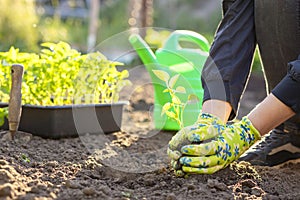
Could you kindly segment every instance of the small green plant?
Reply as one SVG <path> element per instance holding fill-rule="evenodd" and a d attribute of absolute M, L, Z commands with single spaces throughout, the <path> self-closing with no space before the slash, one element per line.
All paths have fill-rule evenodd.
<path fill-rule="evenodd" d="M 10 66 L 14 63 L 22 64 L 24 67 L 24 74 L 22 86 L 22 104 L 41 105 L 47 106 L 52 105 L 64 105 L 78 103 L 108 103 L 118 101 L 118 94 L 124 86 L 131 83 L 127 80 L 128 74 L 128 70 L 118 71 L 116 68 L 117 65 L 123 65 L 122 63 L 110 61 L 105 56 L 98 52 L 86 54 L 82 54 L 76 50 L 71 48 L 70 45 L 64 42 L 56 43 L 42 43 L 43 48 L 39 54 L 33 53 L 23 53 L 13 47 L 7 52 L 0 52 L 0 88 L 0 102 L 8 102 L 9 98 L 10 85 L 11 81 L 10 72 Z"/>
<path fill-rule="evenodd" d="M 26 163 L 30 163 L 30 160 L 26 154 L 22 153 L 20 156 L 20 160 Z"/>
<path fill-rule="evenodd" d="M 176 121 L 178 125 L 182 128 L 184 127 L 183 120 L 183 115 L 186 105 L 193 103 L 199 102 L 199 98 L 194 94 L 189 94 L 186 102 L 182 102 L 182 100 L 178 97 L 177 93 L 186 94 L 186 89 L 182 86 L 175 86 L 177 81 L 180 76 L 181 75 L 177 74 L 171 77 L 166 71 L 160 70 L 152 70 L 155 75 L 161 80 L 165 82 L 166 88 L 163 92 L 169 94 L 171 98 L 171 101 L 164 104 L 162 108 L 162 115 L 165 114 L 172 119 Z"/>
<path fill-rule="evenodd" d="M 0 108 L 0 125 L 1 127 L 4 123 L 4 119 L 8 116 L 8 108 L 7 107 L 5 108 Z"/>
<path fill-rule="evenodd" d="M 26 104 L 47 106 L 56 105 L 81 104 L 109 103 L 118 101 L 119 93 L 123 87 L 130 84 L 130 81 L 126 79 L 129 75 L 127 70 L 118 71 L 116 66 L 123 65 L 122 63 L 110 61 L 104 55 L 99 52 L 95 52 L 87 54 L 82 54 L 76 50 L 71 48 L 66 42 L 53 43 L 42 43 L 42 48 L 40 53 L 35 53 L 19 52 L 19 49 L 12 47 L 6 52 L 0 52 L 0 102 L 8 102 L 11 83 L 11 65 L 15 63 L 24 65 L 24 73 L 22 85 L 22 103 Z M 4 111 L 0 111 L 0 118 L 5 114 Z"/>

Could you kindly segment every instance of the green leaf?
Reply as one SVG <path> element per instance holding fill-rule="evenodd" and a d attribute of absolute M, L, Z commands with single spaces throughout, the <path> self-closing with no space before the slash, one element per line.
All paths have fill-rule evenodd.
<path fill-rule="evenodd" d="M 186 89 L 182 86 L 178 86 L 175 91 L 179 93 L 186 93 Z"/>
<path fill-rule="evenodd" d="M 7 119 L 8 113 L 8 107 L 4 108 L 0 108 L 0 126 L 2 126 L 4 124 L 5 120 L 6 117 Z"/>
<path fill-rule="evenodd" d="M 112 62 L 109 64 L 116 66 L 123 66 L 125 64 L 120 62 L 115 61 L 113 62 Z"/>
<path fill-rule="evenodd" d="M 168 73 L 162 70 L 152 70 L 155 75 L 161 80 L 167 83 L 170 78 L 170 77 Z"/>
<path fill-rule="evenodd" d="M 197 103 L 201 100 L 194 94 L 190 94 L 188 97 L 188 102 L 186 103 L 190 104 Z"/>
<path fill-rule="evenodd" d="M 172 95 L 172 102 L 175 104 L 181 104 L 181 100 L 179 99 L 180 98 L 174 95 L 173 97 Z"/>
<path fill-rule="evenodd" d="M 170 102 L 168 102 L 165 104 L 164 105 L 162 108 L 161 116 L 162 115 L 164 114 L 172 107 Z"/>
<path fill-rule="evenodd" d="M 163 93 L 167 93 L 170 92 L 170 89 L 167 88 L 163 90 Z"/>
<path fill-rule="evenodd" d="M 181 74 L 177 74 L 172 77 L 171 78 L 169 82 L 169 87 L 172 88 L 173 88 L 178 79 L 180 75 Z"/>
<path fill-rule="evenodd" d="M 20 157 L 23 162 L 30 163 L 30 160 L 27 155 L 23 154 L 21 154 Z"/>
<path fill-rule="evenodd" d="M 53 49 L 55 45 L 55 43 L 47 42 L 45 42 L 40 45 L 43 47 L 48 47 L 49 49 Z"/>
<path fill-rule="evenodd" d="M 176 119 L 176 115 L 177 116 L 174 112 L 168 111 L 166 111 L 166 115 L 171 118 L 174 119 Z"/>

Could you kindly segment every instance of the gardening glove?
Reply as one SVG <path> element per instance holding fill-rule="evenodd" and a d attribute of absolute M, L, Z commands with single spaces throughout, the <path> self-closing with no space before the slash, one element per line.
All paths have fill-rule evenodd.
<path fill-rule="evenodd" d="M 174 136 L 172 138 L 169 144 L 167 152 L 169 157 L 171 160 L 171 165 L 175 170 L 175 174 L 179 173 L 180 175 L 181 171 L 181 166 L 179 162 L 179 159 L 182 155 L 180 151 L 181 147 L 188 144 L 198 143 L 201 141 L 205 141 L 215 137 L 220 134 L 222 133 L 222 132 L 225 128 L 225 123 L 221 120 L 219 118 L 207 113 L 200 113 L 198 119 L 194 125 L 189 126 L 182 129 Z M 180 170 L 178 171 L 176 173 L 176 170 Z"/>
<path fill-rule="evenodd" d="M 182 147 L 181 152 L 185 155 L 180 158 L 180 162 L 182 165 L 182 171 L 186 173 L 211 174 L 228 166 L 232 162 L 239 158 L 239 156 L 243 153 L 261 137 L 260 134 L 252 124 L 248 117 L 243 117 L 241 121 L 235 123 L 230 125 L 226 125 L 226 127 L 222 134 L 217 136 L 216 138 L 209 142 L 196 145 L 187 145 Z M 193 133 L 192 136 L 187 137 L 193 137 Z M 199 136 L 195 136 L 196 138 Z"/>

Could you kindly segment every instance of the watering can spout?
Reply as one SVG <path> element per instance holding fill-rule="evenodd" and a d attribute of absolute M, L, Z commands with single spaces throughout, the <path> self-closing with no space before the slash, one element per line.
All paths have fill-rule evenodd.
<path fill-rule="evenodd" d="M 153 66 L 156 66 L 154 65 L 159 63 L 158 62 L 155 55 L 151 49 L 145 41 L 137 34 L 133 34 L 129 37 L 129 41 L 145 65 L 147 69 L 148 70 L 152 70 Z"/>

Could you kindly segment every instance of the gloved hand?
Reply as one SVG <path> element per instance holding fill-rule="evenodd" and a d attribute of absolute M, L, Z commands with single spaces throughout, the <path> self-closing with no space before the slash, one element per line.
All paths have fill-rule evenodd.
<path fill-rule="evenodd" d="M 182 171 L 186 173 L 211 174 L 228 166 L 230 163 L 239 158 L 239 156 L 243 153 L 253 144 L 261 137 L 259 132 L 255 128 L 252 124 L 248 117 L 243 117 L 242 120 L 231 125 L 226 125 L 226 127 L 222 134 L 217 136 L 216 138 L 211 141 L 207 143 L 187 145 L 182 147 L 181 151 L 184 155 L 180 158 L 180 162 L 182 165 Z M 193 134 L 192 133 L 187 136 L 188 137 Z"/>
<path fill-rule="evenodd" d="M 167 152 L 169 157 L 171 158 L 171 164 L 172 166 L 175 170 L 175 174 L 179 174 L 178 175 L 182 173 L 181 168 L 181 166 L 178 160 L 182 155 L 180 151 L 182 146 L 189 144 L 199 143 L 199 142 L 208 140 L 217 136 L 220 135 L 225 128 L 225 123 L 217 117 L 210 115 L 212 114 L 204 113 L 200 113 L 198 119 L 194 125 L 186 127 L 182 129 L 174 136 L 172 138 L 169 144 Z"/>

